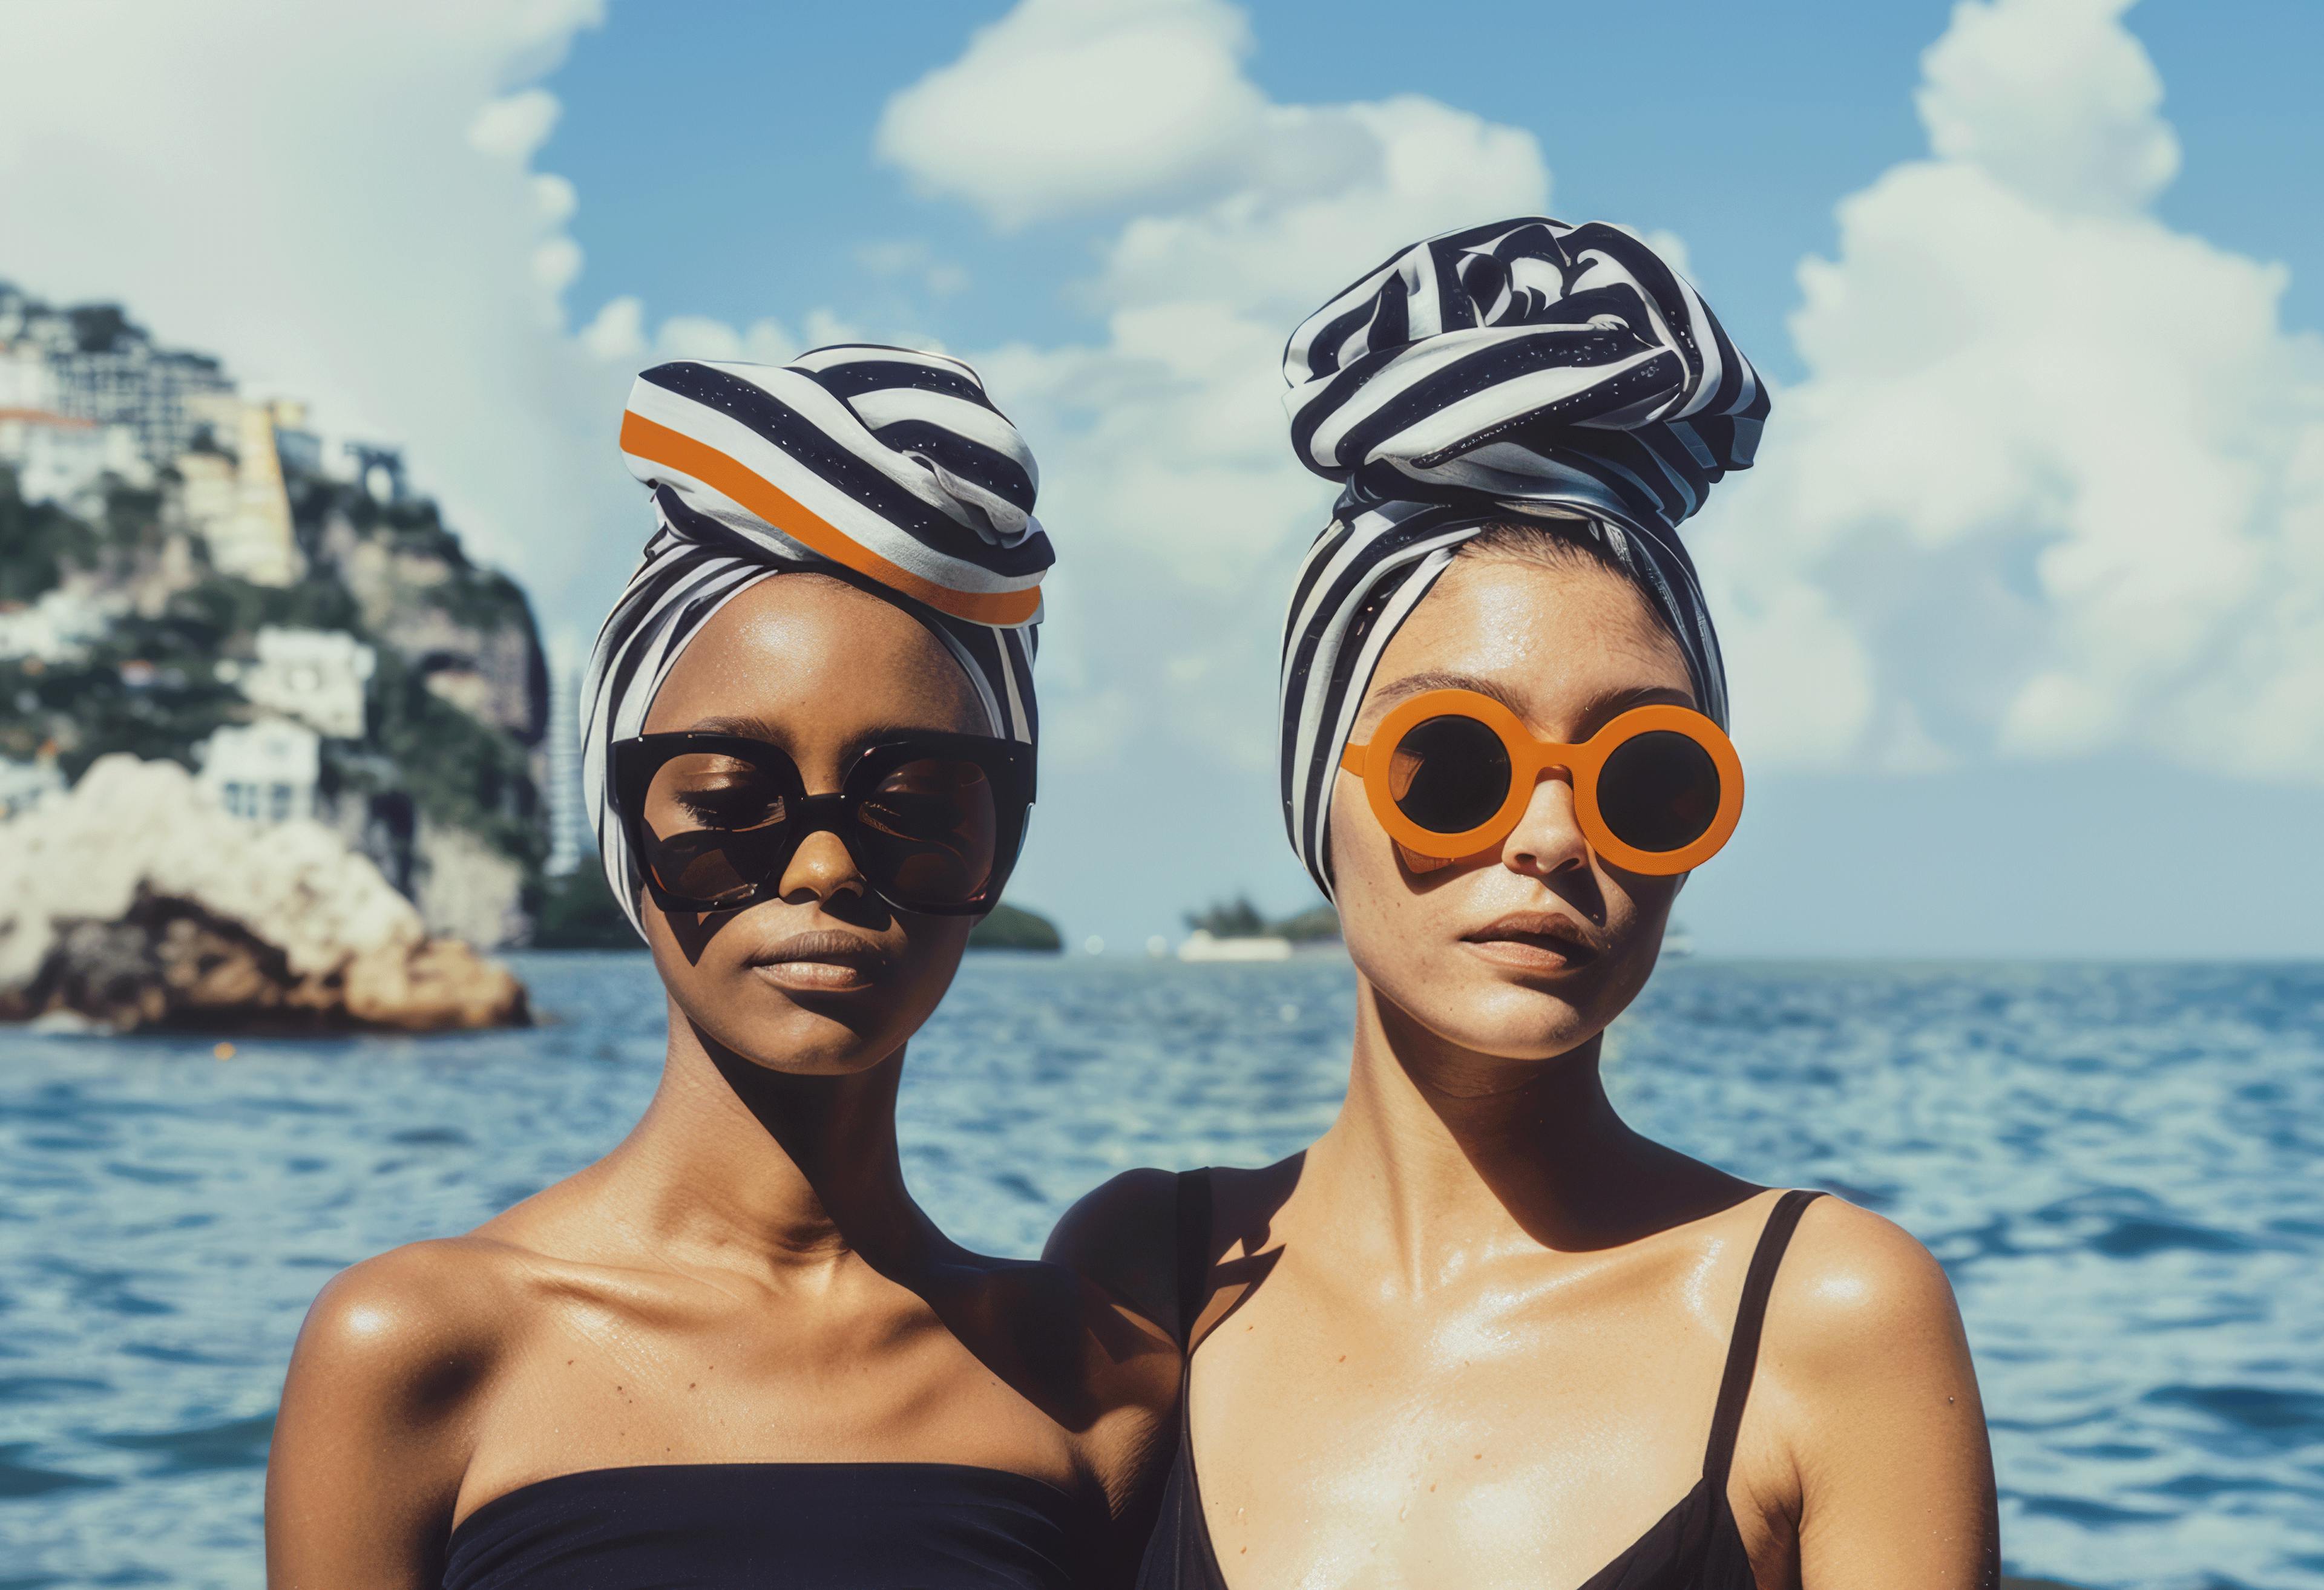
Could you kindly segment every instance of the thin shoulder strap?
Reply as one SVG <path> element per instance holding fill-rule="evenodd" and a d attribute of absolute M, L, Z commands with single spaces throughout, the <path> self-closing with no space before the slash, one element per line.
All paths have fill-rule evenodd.
<path fill-rule="evenodd" d="M 1784 1193 L 1768 1217 L 1748 1267 L 1734 1327 L 1706 1452 L 1703 1477 L 1715 1495 L 1724 1495 L 1737 1438 L 1753 1380 L 1767 1303 L 1780 1263 L 1804 1209 L 1822 1193 L 1815 1190 L 1792 1190 Z"/>
<path fill-rule="evenodd" d="M 1176 1181 L 1177 1330 L 1183 1351 L 1192 1354 L 1192 1331 L 1204 1300 L 1205 1283 L 1210 1271 L 1213 1202 L 1210 1170 L 1206 1168 L 1177 1172 Z"/>

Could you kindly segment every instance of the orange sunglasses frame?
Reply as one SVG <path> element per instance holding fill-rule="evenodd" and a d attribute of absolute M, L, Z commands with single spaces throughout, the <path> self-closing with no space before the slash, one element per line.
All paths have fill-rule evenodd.
<path fill-rule="evenodd" d="M 1340 766 L 1363 781 L 1373 813 L 1392 839 L 1410 851 L 1438 860 L 1462 860 L 1494 850 L 1515 831 L 1543 774 L 1563 768 L 1572 777 L 1577 818 L 1584 837 L 1600 858 L 1629 872 L 1654 876 L 1671 876 L 1697 867 L 1721 849 L 1740 820 L 1744 774 L 1732 744 L 1716 723 L 1702 713 L 1673 704 L 1649 704 L 1623 712 L 1581 745 L 1537 740 L 1509 708 L 1489 696 L 1459 688 L 1423 692 L 1391 709 L 1369 742 L 1346 746 Z M 1698 839 L 1679 850 L 1658 852 L 1639 850 L 1619 840 L 1606 824 L 1596 799 L 1599 775 L 1614 750 L 1637 735 L 1656 731 L 1679 732 L 1709 753 L 1720 775 L 1719 805 L 1711 824 Z M 1394 749 L 1413 728 L 1428 720 L 1454 715 L 1472 718 L 1492 731 L 1507 749 L 1512 773 L 1509 791 L 1499 809 L 1482 824 L 1460 833 L 1439 833 L 1417 825 L 1398 808 L 1392 786 Z"/>

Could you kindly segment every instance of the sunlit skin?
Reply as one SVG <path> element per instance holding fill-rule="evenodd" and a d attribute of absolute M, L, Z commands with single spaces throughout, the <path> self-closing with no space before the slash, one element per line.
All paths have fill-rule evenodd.
<path fill-rule="evenodd" d="M 1228 1583 L 1238 1590 L 1463 1585 L 1571 1590 L 1627 1549 L 1696 1483 L 1747 1260 L 1775 1195 L 1638 1135 L 1612 1109 L 1599 1076 L 1604 1032 L 1648 979 L 1680 881 L 1610 869 L 1589 850 L 1563 774 L 1539 782 L 1523 819 L 1497 853 L 1444 866 L 1402 855 L 1378 823 L 1355 777 L 1341 773 L 1333 803 L 1334 882 L 1358 986 L 1350 1094 L 1333 1126 L 1305 1153 L 1261 1171 L 1214 1172 L 1213 1264 L 1190 1386 L 1193 1448 L 1206 1518 Z M 1876 1216 L 1829 1197 L 1810 1206 L 1778 1279 L 1728 1493 L 1762 1588 L 1970 1590 L 1997 1575 L 1993 1479 L 1973 1369 L 1943 1273 L 1911 1236 Z M 1678 648 L 1626 579 L 1587 558 L 1460 557 L 1384 649 L 1355 739 L 1412 690 L 1456 684 L 1502 696 L 1538 736 L 1576 743 L 1629 705 L 1693 702 Z M 1168 1255 L 1134 1237 L 1164 1221 L 1173 1186 L 1160 1172 L 1131 1172 L 1093 1193 L 1062 1222 L 1050 1250 L 1170 1319 Z"/>
<path fill-rule="evenodd" d="M 270 1584 L 333 1589 L 437 1586 L 449 1530 L 487 1500 L 558 1474 L 624 1466 L 714 1462 L 939 1462 L 1012 1471 L 1055 1484 L 1116 1519 L 1115 1563 L 1127 1572 L 1148 1517 L 1179 1368 L 1175 1346 L 1066 1268 L 982 1257 L 950 1242 L 910 1199 L 899 1163 L 893 1114 L 906 1043 L 936 1005 L 959 964 L 971 919 L 896 914 L 872 894 L 836 835 L 807 838 L 781 877 L 779 897 L 716 917 L 645 915 L 654 959 L 669 991 L 670 1040 L 662 1083 L 642 1120 L 606 1158 L 458 1238 L 416 1244 L 354 1267 L 325 1288 L 300 1336 L 275 1433 L 266 1495 Z M 835 580 L 793 574 L 761 583 L 726 606 L 691 642 L 651 706 L 647 731 L 709 730 L 773 740 L 795 757 L 810 793 L 832 789 L 866 741 L 901 730 L 991 732 L 964 675 L 925 629 L 892 607 Z"/>

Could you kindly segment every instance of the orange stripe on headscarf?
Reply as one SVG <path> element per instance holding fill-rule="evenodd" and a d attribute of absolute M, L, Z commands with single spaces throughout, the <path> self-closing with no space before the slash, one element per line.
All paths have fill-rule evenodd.
<path fill-rule="evenodd" d="M 681 472 L 715 489 L 810 550 L 950 616 L 987 625 L 1015 626 L 1034 619 L 1041 602 L 1038 589 L 997 593 L 958 592 L 902 568 L 860 544 L 771 483 L 714 446 L 626 410 L 619 441 L 623 453 Z"/>

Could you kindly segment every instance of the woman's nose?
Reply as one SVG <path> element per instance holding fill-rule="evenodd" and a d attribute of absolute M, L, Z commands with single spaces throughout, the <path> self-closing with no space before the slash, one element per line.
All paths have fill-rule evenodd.
<path fill-rule="evenodd" d="M 1502 862 L 1513 869 L 1544 878 L 1589 865 L 1590 847 L 1579 823 L 1572 777 L 1562 770 L 1552 770 L 1538 780 L 1524 812 L 1502 847 Z"/>
<path fill-rule="evenodd" d="M 779 896 L 787 903 L 804 904 L 808 900 L 827 901 L 843 892 L 863 895 L 867 886 L 853 858 L 837 834 L 828 830 L 818 830 L 807 835 L 793 853 L 779 880 Z"/>

